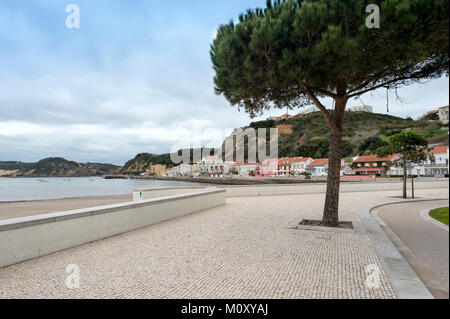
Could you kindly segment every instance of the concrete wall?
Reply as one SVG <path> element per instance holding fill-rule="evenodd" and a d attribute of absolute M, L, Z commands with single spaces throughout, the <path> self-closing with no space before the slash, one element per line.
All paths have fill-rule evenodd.
<path fill-rule="evenodd" d="M 197 190 L 193 193 L 155 199 L 145 200 L 64 212 L 54 213 L 7 220 L 0 221 L 0 267 L 2 267 L 86 243 L 105 238 L 199 211 L 225 204 L 226 198 L 226 191 L 212 188 Z"/>
<path fill-rule="evenodd" d="M 217 186 L 217 188 L 226 190 L 226 197 L 260 196 L 305 194 L 326 193 L 326 184 L 322 183 L 316 184 L 289 184 L 259 185 L 223 185 Z M 361 192 L 398 190 L 402 191 L 402 182 L 398 181 L 381 181 L 383 182 L 358 183 L 341 183 L 341 192 Z M 133 198 L 141 198 L 144 200 L 151 198 L 157 194 L 159 196 L 164 196 L 164 194 L 170 194 L 180 192 L 186 192 L 201 188 L 201 186 L 196 188 L 189 187 L 166 189 L 145 189 L 135 190 L 133 194 Z M 450 187 L 448 180 L 432 181 L 419 181 L 415 180 L 415 190 L 426 189 Z M 408 190 L 412 186 L 409 180 L 408 185 Z"/>
<path fill-rule="evenodd" d="M 326 192 L 326 184 L 299 184 L 297 185 L 288 184 L 284 185 L 273 185 L 231 186 L 226 186 L 227 193 L 227 197 L 256 196 L 285 195 L 303 194 L 324 193 Z M 394 182 L 358 183 L 341 183 L 340 190 L 342 193 L 349 192 L 359 192 L 382 191 L 396 190 L 401 191 L 403 186 L 401 182 L 396 181 Z M 425 181 L 421 182 L 416 180 L 415 185 L 416 190 L 422 189 L 441 188 L 449 187 L 449 181 Z M 408 181 L 408 188 L 409 190 L 412 184 Z"/>
<path fill-rule="evenodd" d="M 139 200 L 146 199 L 144 200 L 151 199 L 169 196 L 174 196 L 178 195 L 187 194 L 204 190 L 212 187 L 200 186 L 192 186 L 188 187 L 177 187 L 165 188 L 143 189 L 135 189 L 133 192 L 133 201 Z"/>

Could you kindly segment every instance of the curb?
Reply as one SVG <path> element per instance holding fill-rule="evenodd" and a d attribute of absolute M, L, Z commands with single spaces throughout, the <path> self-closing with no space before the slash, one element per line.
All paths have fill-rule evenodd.
<path fill-rule="evenodd" d="M 370 239 L 374 247 L 383 268 L 396 294 L 399 299 L 435 299 L 429 291 L 424 284 L 419 278 L 408 263 L 383 230 L 379 220 L 371 214 L 374 209 L 385 206 L 405 203 L 405 201 L 398 201 L 372 206 L 361 207 L 358 211 L 358 213 L 364 228 Z M 449 200 L 447 199 L 438 198 L 436 199 L 427 199 L 408 201 L 406 203 L 442 200 Z"/>
<path fill-rule="evenodd" d="M 428 214 L 432 211 L 431 210 L 442 207 L 443 206 L 437 206 L 439 207 L 435 207 L 421 211 L 420 213 L 421 217 L 425 219 L 426 221 L 430 222 L 443 229 L 449 232 L 449 226 L 446 225 L 441 222 L 437 221 Z"/>

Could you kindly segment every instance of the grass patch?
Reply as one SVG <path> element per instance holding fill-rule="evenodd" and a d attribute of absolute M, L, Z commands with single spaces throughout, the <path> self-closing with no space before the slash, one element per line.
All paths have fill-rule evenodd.
<path fill-rule="evenodd" d="M 430 214 L 431 217 L 447 225 L 448 227 L 449 223 L 449 207 L 441 207 L 443 208 L 438 208 L 431 211 Z"/>

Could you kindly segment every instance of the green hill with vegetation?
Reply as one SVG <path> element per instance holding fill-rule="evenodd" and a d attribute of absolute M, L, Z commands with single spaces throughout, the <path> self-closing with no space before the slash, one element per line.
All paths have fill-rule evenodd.
<path fill-rule="evenodd" d="M 389 137 L 404 130 L 412 130 L 425 137 L 432 145 L 448 144 L 448 125 L 443 125 L 438 121 L 426 119 L 419 120 L 405 119 L 389 115 L 364 112 L 346 112 L 343 125 L 343 156 L 348 157 L 370 153 L 374 153 L 377 148 L 384 145 Z M 271 120 L 252 122 L 249 126 L 242 128 L 279 128 L 279 157 L 291 157 L 300 156 L 318 158 L 328 157 L 328 149 L 329 129 L 321 113 L 316 111 L 306 116 L 277 121 Z M 141 153 L 126 163 L 120 173 L 134 175 L 142 173 L 152 164 L 161 164 L 171 168 L 173 164 L 169 154 L 156 155 L 158 154 Z M 248 141 L 243 144 L 246 151 Z"/>
<path fill-rule="evenodd" d="M 43 159 L 35 163 L 31 163 L 15 162 L 11 161 L 7 162 L 0 162 L 0 170 L 3 176 L 26 177 L 72 177 L 95 176 L 100 176 L 112 174 L 116 174 L 120 171 L 120 166 L 110 164 L 94 163 L 78 163 L 73 161 L 69 161 L 63 158 L 55 157 Z"/>
<path fill-rule="evenodd" d="M 385 114 L 380 114 L 364 112 L 346 112 L 343 125 L 343 157 L 373 152 L 377 147 L 382 146 L 389 136 L 396 134 L 404 130 L 412 130 L 428 139 L 430 144 L 448 144 L 448 124 L 444 125 L 437 121 L 432 121 L 425 119 L 416 121 L 409 118 L 405 119 Z M 315 112 L 305 116 L 277 121 L 273 120 L 260 121 L 251 123 L 248 127 L 259 128 L 273 128 L 277 127 L 279 130 L 279 157 L 291 157 L 300 156 L 318 158 L 328 157 L 328 150 L 329 130 L 321 113 Z"/>

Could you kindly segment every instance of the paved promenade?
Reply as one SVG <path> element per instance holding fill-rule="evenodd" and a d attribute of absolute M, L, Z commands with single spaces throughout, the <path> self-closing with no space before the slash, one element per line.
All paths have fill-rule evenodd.
<path fill-rule="evenodd" d="M 403 254 L 419 277 L 425 283 L 436 298 L 441 298 L 448 299 L 449 295 L 449 232 L 421 217 L 421 211 L 432 208 L 448 206 L 449 201 L 434 201 L 430 202 L 423 202 L 393 205 L 382 207 L 376 210 L 378 214 L 409 249 L 410 254 Z"/>
<path fill-rule="evenodd" d="M 0 298 L 396 298 L 383 270 L 380 274 L 381 287 L 369 289 L 366 285 L 366 268 L 369 264 L 381 267 L 367 234 L 334 233 L 289 229 L 286 225 L 299 218 L 321 218 L 324 194 L 305 195 L 229 198 L 226 205 L 141 229 L 0 269 Z M 341 220 L 358 219 L 357 211 L 359 207 L 382 202 L 398 201 L 399 191 L 344 193 L 341 197 Z M 77 264 L 80 269 L 80 289 L 68 289 L 65 284 L 67 274 L 65 270 L 68 264 Z M 417 191 L 417 196 L 426 197 L 448 196 L 448 188 Z"/>

